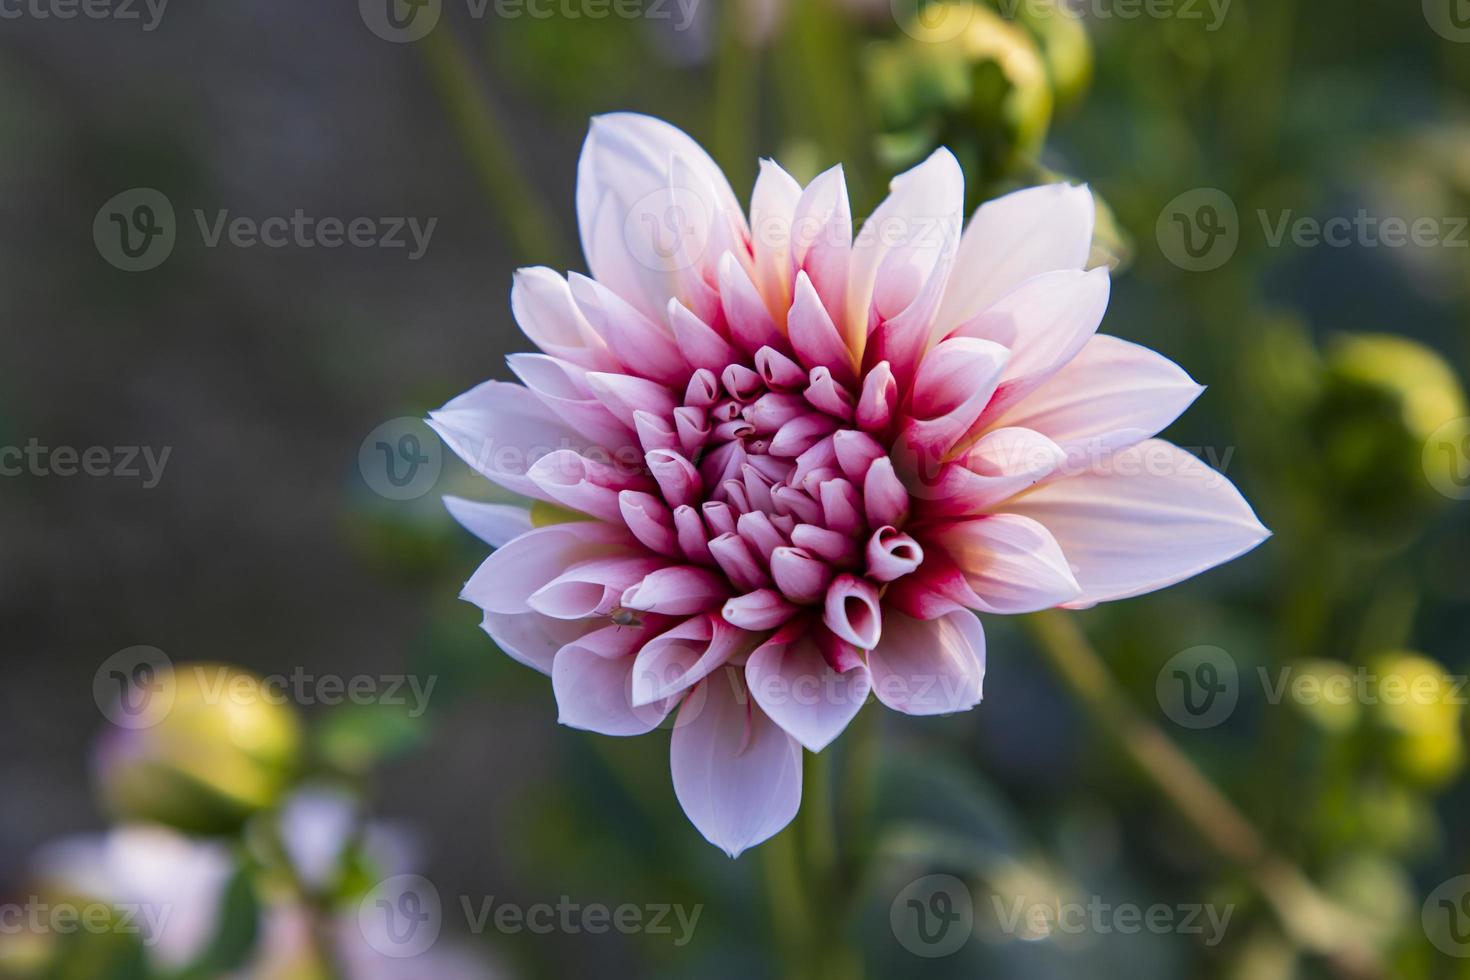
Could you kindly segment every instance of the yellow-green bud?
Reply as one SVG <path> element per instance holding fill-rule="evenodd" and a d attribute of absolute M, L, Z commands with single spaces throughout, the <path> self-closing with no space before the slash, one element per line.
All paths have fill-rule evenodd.
<path fill-rule="evenodd" d="M 231 832 L 253 813 L 276 804 L 284 794 L 298 766 L 301 743 L 300 725 L 293 710 L 257 677 L 237 668 L 215 664 L 182 664 L 157 674 L 151 694 L 164 709 L 145 727 L 108 729 L 97 747 L 95 771 L 100 794 L 110 810 L 120 818 L 157 821 L 192 833 Z"/>

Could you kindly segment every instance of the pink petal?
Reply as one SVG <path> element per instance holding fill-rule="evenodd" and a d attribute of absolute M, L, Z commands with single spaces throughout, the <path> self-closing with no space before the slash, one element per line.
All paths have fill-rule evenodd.
<path fill-rule="evenodd" d="M 694 566 L 671 566 L 654 571 L 639 583 L 627 589 L 621 596 L 622 607 L 669 615 L 691 615 L 719 606 L 730 592 L 723 578 L 707 569 Z"/>
<path fill-rule="evenodd" d="M 945 277 L 958 245 L 963 203 L 963 173 L 950 151 L 941 148 L 920 165 L 892 179 L 889 195 L 871 215 L 854 241 L 848 282 L 846 337 L 851 348 L 858 351 L 868 332 L 870 311 L 885 320 L 901 314 L 922 292 L 933 275 Z"/>
<path fill-rule="evenodd" d="M 863 513 L 859 510 L 860 502 L 859 494 L 846 479 L 837 478 L 824 481 L 820 484 L 819 494 L 826 526 L 830 529 L 840 533 L 857 534 L 863 527 Z"/>
<path fill-rule="evenodd" d="M 755 352 L 754 360 L 755 368 L 766 385 L 774 389 L 791 391 L 800 389 L 807 380 L 807 375 L 796 362 L 785 354 L 766 345 Z"/>
<path fill-rule="evenodd" d="M 838 736 L 865 703 L 872 684 L 868 668 L 860 663 L 853 669 L 841 674 L 828 665 L 808 630 L 803 630 L 788 641 L 783 641 L 780 633 L 753 652 L 746 665 L 746 679 L 754 699 L 771 719 L 810 751 L 818 753 Z"/>
<path fill-rule="evenodd" d="M 522 268 L 515 273 L 511 297 L 512 310 L 516 321 L 528 338 L 542 351 L 589 370 L 604 371 L 621 369 L 617 361 L 573 301 L 567 281 L 549 268 Z"/>
<path fill-rule="evenodd" d="M 972 216 L 959 245 L 952 277 L 938 316 L 939 325 L 950 329 L 980 313 L 1029 278 L 1048 272 L 1083 269 L 1091 250 L 1095 210 L 1088 187 L 1051 184 L 1015 192 L 985 203 Z"/>
<path fill-rule="evenodd" d="M 513 372 L 553 412 L 591 442 L 609 447 L 621 447 L 629 442 L 626 424 L 612 414 L 604 404 L 596 398 L 586 379 L 588 372 L 574 364 L 544 354 L 512 354 L 506 359 Z"/>
<path fill-rule="evenodd" d="M 795 615 L 799 608 L 771 589 L 759 589 L 727 601 L 722 609 L 722 617 L 732 625 L 744 630 L 761 631 L 777 628 Z"/>
<path fill-rule="evenodd" d="M 801 186 L 774 161 L 763 159 L 759 162 L 759 172 L 751 198 L 751 225 L 754 279 L 772 312 L 778 316 L 789 305 L 792 277 L 791 239 L 793 214 L 801 193 Z"/>
<path fill-rule="evenodd" d="M 930 533 L 940 540 L 982 603 L 975 607 L 981 611 L 1004 614 L 1027 613 L 1054 607 L 1076 599 L 1081 590 L 1069 567 L 1067 557 L 1047 529 L 1037 521 L 1008 513 L 992 515 L 941 526 Z"/>
<path fill-rule="evenodd" d="M 909 420 L 905 424 L 901 438 L 914 453 L 925 458 L 941 458 L 968 431 L 989 402 L 1011 357 L 1007 349 L 991 341 L 960 337 L 941 342 L 925 357 L 916 374 Z"/>
<path fill-rule="evenodd" d="M 888 362 L 882 361 L 871 368 L 865 376 L 856 409 L 856 420 L 860 428 L 872 432 L 885 430 L 890 423 L 897 400 L 897 385 Z"/>
<path fill-rule="evenodd" d="M 647 705 L 673 698 L 697 683 L 734 656 L 749 652 L 755 641 L 753 635 L 730 625 L 714 614 L 692 617 L 647 642 L 638 654 L 632 673 L 632 704 Z"/>
<path fill-rule="evenodd" d="M 612 736 L 634 736 L 652 731 L 664 720 L 672 706 L 668 701 L 635 705 L 631 699 L 636 660 L 631 656 L 612 658 L 602 656 L 591 646 L 597 642 L 597 634 L 590 635 L 566 645 L 555 655 L 551 673 L 553 688 L 559 711 L 559 723 L 575 728 Z"/>
<path fill-rule="evenodd" d="M 720 397 L 720 391 L 717 369 L 698 368 L 691 376 L 685 390 L 684 403 L 689 406 L 708 408 L 714 405 Z"/>
<path fill-rule="evenodd" d="M 796 277 L 794 300 L 788 315 L 787 328 L 791 345 L 799 360 L 806 368 L 827 367 L 841 384 L 851 384 L 855 379 L 853 359 L 851 351 L 831 319 L 806 273 L 798 272 Z"/>
<path fill-rule="evenodd" d="M 669 450 L 658 450 L 648 453 L 645 458 L 648 468 L 661 490 L 666 501 L 673 506 L 697 503 L 702 487 L 702 482 L 699 473 L 683 455 Z"/>
<path fill-rule="evenodd" d="M 770 562 L 770 571 L 777 587 L 784 596 L 793 602 L 802 603 L 814 602 L 821 598 L 833 574 L 831 567 L 799 548 L 785 547 L 774 550 Z"/>
<path fill-rule="evenodd" d="M 725 532 L 709 540 L 709 549 L 715 561 L 738 590 L 751 590 L 763 587 L 769 583 L 769 579 L 748 542 L 736 532 Z"/>
<path fill-rule="evenodd" d="M 732 857 L 779 832 L 796 814 L 801 800 L 801 746 L 752 702 L 739 671 L 728 667 L 717 671 L 682 703 L 671 744 L 671 767 L 677 799 L 698 830 L 710 841 Z"/>
<path fill-rule="evenodd" d="M 687 559 L 698 564 L 713 564 L 713 559 L 708 546 L 708 533 L 698 511 L 688 505 L 683 505 L 674 509 L 673 516 L 679 547 Z"/>
<path fill-rule="evenodd" d="M 791 533 L 792 544 L 837 567 L 851 567 L 855 565 L 858 554 L 857 545 L 851 536 L 822 527 L 804 523 L 796 526 Z"/>
<path fill-rule="evenodd" d="M 854 575 L 845 573 L 835 577 L 826 594 L 823 622 L 834 635 L 862 649 L 870 649 L 877 645 L 881 634 L 882 624 L 879 596 L 871 583 Z"/>
<path fill-rule="evenodd" d="M 829 314 L 835 324 L 845 324 L 845 297 L 852 238 L 852 223 L 848 193 L 843 171 L 840 165 L 819 174 L 802 193 L 793 212 L 791 257 L 794 269 L 805 271 L 822 299 Z"/>
<path fill-rule="evenodd" d="M 621 522 L 622 516 L 617 497 L 620 490 L 641 488 L 648 485 L 646 479 L 634 472 L 588 458 L 570 450 L 559 450 L 541 457 L 530 469 L 528 477 L 540 491 L 538 495 L 572 509 L 612 522 Z"/>
<path fill-rule="evenodd" d="M 901 525 L 907 516 L 909 507 L 909 493 L 895 474 L 892 461 L 887 456 L 873 461 L 868 470 L 864 480 L 863 497 L 868 525 L 875 527 L 886 525 Z"/>
<path fill-rule="evenodd" d="M 625 374 L 592 372 L 587 374 L 586 380 L 595 397 L 601 401 L 613 415 L 630 427 L 635 427 L 635 413 L 640 411 L 650 413 L 665 421 L 671 415 L 675 406 L 674 399 L 667 388 L 649 380 Z"/>
<path fill-rule="evenodd" d="M 736 352 L 716 331 L 676 300 L 670 300 L 667 313 L 679 349 L 685 361 L 694 368 L 704 368 L 717 372 L 736 359 Z"/>
<path fill-rule="evenodd" d="M 877 529 L 869 540 L 865 552 L 868 578 L 878 582 L 889 582 L 914 572 L 924 561 L 924 551 L 917 541 L 909 535 L 898 532 L 891 526 L 882 526 Z"/>
<path fill-rule="evenodd" d="M 777 431 L 770 444 L 770 454 L 777 456 L 791 458 L 797 457 L 836 429 L 838 423 L 830 417 L 813 412 L 789 420 Z"/>
<path fill-rule="evenodd" d="M 994 429 L 984 436 L 959 460 L 942 466 L 936 477 L 927 480 L 922 474 L 909 481 L 909 489 L 915 499 L 922 501 L 921 512 L 924 516 L 956 517 L 982 514 L 1039 483 L 1063 467 L 1066 461 L 1064 451 L 1048 438 L 1030 429 L 1007 427 Z"/>
<path fill-rule="evenodd" d="M 717 255 L 749 239 L 741 207 L 719 168 L 690 137 L 662 121 L 628 112 L 594 117 L 578 165 L 576 204 L 583 249 L 593 276 L 611 287 L 650 318 L 660 316 L 671 295 L 694 306 L 692 292 Z M 683 224 L 670 228 L 669 217 L 678 216 Z"/>
<path fill-rule="evenodd" d="M 856 485 L 863 481 L 871 464 L 876 460 L 887 455 L 886 449 L 867 433 L 855 430 L 838 430 L 833 436 L 834 456 L 844 475 Z"/>
<path fill-rule="evenodd" d="M 721 304 L 728 323 L 732 344 L 749 355 L 766 346 L 781 350 L 787 347 L 784 337 L 780 334 L 762 297 L 733 256 L 728 253 L 720 259 L 718 268 Z"/>
<path fill-rule="evenodd" d="M 811 405 L 828 414 L 846 421 L 852 420 L 854 416 L 855 404 L 849 390 L 836 382 L 827 368 L 818 366 L 812 369 L 810 376 L 811 382 L 802 395 Z"/>
<path fill-rule="evenodd" d="M 684 386 L 691 370 L 680 354 L 672 332 L 660 323 L 646 316 L 598 281 L 574 273 L 568 278 L 572 295 L 583 314 L 602 338 L 620 364 L 628 371 L 662 384 Z M 660 307 L 658 315 L 665 313 Z"/>
<path fill-rule="evenodd" d="M 651 550 L 661 554 L 678 557 L 680 553 L 673 516 L 665 502 L 644 491 L 624 490 L 619 493 L 618 500 L 621 514 L 626 525 L 638 540 Z"/>
<path fill-rule="evenodd" d="M 530 610 L 527 600 L 537 590 L 572 566 L 592 558 L 632 554 L 637 552 L 637 545 L 623 527 L 598 522 L 578 521 L 547 526 L 530 531 L 499 548 L 482 563 L 463 588 L 460 596 L 488 612 L 511 614 L 524 613 Z"/>
<path fill-rule="evenodd" d="M 613 557 L 593 559 L 578 563 L 544 585 L 528 598 L 527 604 L 532 610 L 554 618 L 568 620 L 610 615 L 619 604 L 624 591 L 643 580 L 664 564 L 662 559 L 647 557 Z"/>
<path fill-rule="evenodd" d="M 528 471 L 543 454 L 560 449 L 584 450 L 594 445 L 555 414 L 531 392 L 520 385 L 490 380 L 461 395 L 430 414 L 428 424 L 472 469 L 510 491 L 537 499 L 555 502 L 528 477 Z"/>
<path fill-rule="evenodd" d="M 442 502 L 456 521 L 483 541 L 497 548 L 532 529 L 529 509 L 523 506 L 487 503 L 453 496 L 445 496 Z"/>
<path fill-rule="evenodd" d="M 595 628 L 596 622 L 588 620 L 572 621 L 555 619 L 535 612 L 507 613 L 486 611 L 483 619 L 482 628 L 503 652 L 515 660 L 544 674 L 551 674 L 556 653 L 566 644 Z"/>
<path fill-rule="evenodd" d="M 967 710 L 981 701 L 985 666 L 985 642 L 979 619 L 969 611 L 954 612 L 932 620 L 912 619 L 893 610 L 887 610 L 882 641 L 868 655 L 874 695 L 888 707 L 912 715 L 935 715 Z"/>
<path fill-rule="evenodd" d="M 632 417 L 641 447 L 646 452 L 661 450 L 678 450 L 682 448 L 679 437 L 668 420 L 641 410 L 633 412 Z"/>
<path fill-rule="evenodd" d="M 1006 511 L 1034 518 L 1051 530 L 1074 570 L 1082 592 L 1071 601 L 1080 605 L 1142 594 L 1181 581 L 1251 550 L 1270 534 L 1234 486 L 1195 457 L 1161 440 L 1149 440 L 1118 452 L 1090 472 L 1049 483 L 1007 504 Z"/>

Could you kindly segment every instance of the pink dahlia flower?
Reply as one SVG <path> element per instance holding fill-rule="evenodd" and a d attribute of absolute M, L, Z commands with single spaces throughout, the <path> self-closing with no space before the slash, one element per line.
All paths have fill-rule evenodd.
<path fill-rule="evenodd" d="M 1012 614 L 1126 598 L 1172 584 L 1246 552 L 1269 534 L 1233 485 L 1189 454 L 1155 438 L 1202 390 L 1167 358 L 1096 331 L 1110 295 L 1107 271 L 1087 268 L 1095 209 L 1087 188 L 1055 185 L 1027 189 L 982 205 L 962 233 L 962 170 L 946 149 L 894 180 L 888 197 L 854 238 L 843 172 L 829 169 L 804 188 L 774 163 L 763 160 L 748 219 L 718 166 L 688 135 L 654 118 L 621 113 L 595 118 L 580 156 L 576 203 L 590 277 L 535 267 L 518 272 L 510 300 L 517 322 L 540 351 L 508 358 L 520 384 L 486 381 L 430 415 L 433 427 L 478 472 L 512 492 L 578 513 L 541 527 L 526 508 L 449 499 L 451 512 L 496 549 L 467 583 L 462 596 L 484 610 L 484 628 L 511 657 L 550 675 L 562 724 L 611 735 L 645 734 L 673 715 L 671 758 L 675 793 L 698 830 L 732 856 L 778 832 L 800 808 L 802 751 L 825 748 L 870 698 L 911 715 L 963 711 L 981 701 L 985 640 L 976 612 Z"/>

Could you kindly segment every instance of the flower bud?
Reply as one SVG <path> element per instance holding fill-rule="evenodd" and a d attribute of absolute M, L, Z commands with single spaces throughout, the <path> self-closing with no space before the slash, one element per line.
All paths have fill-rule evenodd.
<path fill-rule="evenodd" d="M 98 741 L 93 768 L 100 794 L 113 814 L 123 819 L 155 821 L 195 833 L 227 833 L 237 829 L 250 814 L 275 804 L 287 789 L 297 766 L 301 737 L 298 720 L 280 691 L 271 691 L 259 678 L 236 668 L 214 664 L 187 664 L 158 674 L 155 692 L 169 708 L 152 726 L 135 728 L 109 728 Z"/>
<path fill-rule="evenodd" d="M 1398 651 L 1377 657 L 1371 666 L 1375 680 L 1374 719 L 1386 734 L 1389 759 L 1396 772 L 1413 783 L 1429 787 L 1441 786 L 1457 774 L 1463 765 L 1464 747 L 1460 727 L 1463 694 L 1462 685 L 1449 677 L 1441 665 L 1424 655 L 1412 652 Z"/>
<path fill-rule="evenodd" d="M 1058 109 L 1064 109 L 1076 104 L 1085 92 L 1091 80 L 1093 71 L 1093 53 L 1091 43 L 1081 15 L 1061 0 L 1029 0 L 1015 6 L 1016 17 L 1038 37 L 1045 62 L 1052 81 Z"/>
<path fill-rule="evenodd" d="M 1449 498 L 1435 488 L 1455 484 L 1464 458 L 1457 453 L 1425 452 L 1425 445 L 1438 428 L 1466 415 L 1464 394 L 1453 372 L 1437 353 L 1409 339 L 1389 335 L 1360 334 L 1340 337 L 1327 347 L 1323 388 L 1306 425 L 1324 472 L 1320 473 L 1322 493 L 1338 507 L 1344 525 L 1367 531 L 1391 529 L 1413 521 Z"/>
<path fill-rule="evenodd" d="M 903 25 L 905 37 L 875 44 L 868 51 L 867 78 L 886 130 L 880 141 L 880 154 L 893 166 L 905 166 L 925 156 L 938 141 L 946 144 L 965 162 L 974 166 L 986 182 L 1004 177 L 1018 162 L 1035 156 L 1042 146 L 1052 115 L 1053 95 L 1045 61 L 1033 37 L 1023 28 L 982 5 L 964 2 L 932 3 Z"/>

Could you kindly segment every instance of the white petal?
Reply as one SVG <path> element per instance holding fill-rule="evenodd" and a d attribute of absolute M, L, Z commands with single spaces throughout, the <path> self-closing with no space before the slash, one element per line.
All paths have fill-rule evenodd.
<path fill-rule="evenodd" d="M 570 621 L 556 619 L 532 612 L 514 614 L 486 612 L 481 626 L 502 651 L 515 660 L 544 674 L 551 675 L 555 655 L 564 646 L 595 628 L 604 621 Z"/>
<path fill-rule="evenodd" d="M 1068 566 L 1067 558 L 1047 528 L 1037 521 L 1014 514 L 996 514 L 944 526 L 937 536 L 961 570 L 974 593 L 982 600 L 981 611 L 1003 614 L 1022 614 L 1054 607 L 1075 599 L 1082 591 Z"/>
<path fill-rule="evenodd" d="M 524 506 L 488 503 L 452 496 L 445 496 L 442 503 L 458 523 L 493 547 L 499 548 L 520 535 L 532 530 L 530 511 Z"/>
<path fill-rule="evenodd" d="M 1051 482 L 1004 505 L 1007 512 L 1030 516 L 1047 527 L 1061 546 L 1083 591 L 1071 604 L 1082 605 L 1146 593 L 1186 579 L 1247 552 L 1270 535 L 1231 481 L 1188 453 L 1161 440 L 1149 440 L 1116 453 L 1089 473 Z"/>
<path fill-rule="evenodd" d="M 702 315 L 707 302 L 689 292 L 726 249 L 736 248 L 743 254 L 748 233 L 739 203 L 719 167 L 697 143 L 675 127 L 650 117 L 627 112 L 594 117 L 579 159 L 576 202 L 583 249 L 593 276 L 652 319 L 661 317 L 669 299 L 674 296 Z"/>
<path fill-rule="evenodd" d="M 1095 334 L 1105 312 L 1110 292 L 1110 282 L 1105 268 L 1084 272 L 1068 271 L 1045 273 L 1028 281 L 958 329 L 957 335 L 991 340 L 1011 349 L 1012 355 L 996 392 L 983 417 L 987 424 L 1009 406 L 1029 394 L 1075 357 Z"/>
<path fill-rule="evenodd" d="M 724 667 L 700 684 L 682 704 L 671 741 L 671 770 L 677 799 L 698 830 L 710 841 L 732 857 L 780 832 L 798 812 L 801 799 L 801 748 L 798 742 L 772 721 L 752 699 L 737 668 Z"/>
<path fill-rule="evenodd" d="M 968 710 L 981 700 L 985 667 L 985 641 L 978 617 L 966 610 L 956 611 L 932 620 L 916 620 L 891 609 L 885 609 L 885 626 L 881 641 L 868 657 L 874 693 L 888 707 L 912 715 L 932 715 Z"/>
<path fill-rule="evenodd" d="M 953 155 L 942 147 L 920 165 L 892 179 L 889 195 L 864 224 L 853 245 L 849 272 L 846 337 L 851 348 L 859 351 L 870 326 L 870 309 L 883 319 L 895 318 L 924 293 L 934 276 L 947 276 L 957 248 L 963 203 L 963 174 Z"/>
<path fill-rule="evenodd" d="M 984 204 L 972 215 L 959 246 L 954 272 L 937 321 L 950 330 L 979 313 L 1028 279 L 1045 272 L 1084 269 L 1091 245 L 1096 210 L 1088 187 L 1051 184 L 1017 191 Z"/>
<path fill-rule="evenodd" d="M 1015 426 L 1038 431 L 1057 443 L 1069 455 L 1065 472 L 1075 472 L 1101 459 L 1110 453 L 1156 435 L 1192 403 L 1204 389 L 1172 361 L 1144 347 L 1107 335 L 1095 335 L 1067 365 L 991 423 L 995 427 Z"/>

